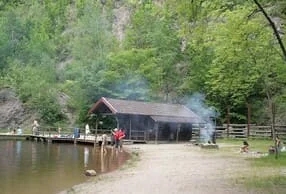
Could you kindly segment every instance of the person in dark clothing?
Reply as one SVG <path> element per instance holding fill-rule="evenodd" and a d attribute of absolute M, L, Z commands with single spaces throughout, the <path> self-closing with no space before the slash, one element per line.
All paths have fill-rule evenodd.
<path fill-rule="evenodd" d="M 240 152 L 243 153 L 247 153 L 249 149 L 249 145 L 247 141 L 243 141 L 243 146 L 241 148 Z"/>
<path fill-rule="evenodd" d="M 111 131 L 111 146 L 115 146 L 116 144 L 116 136 L 115 138 L 116 134 L 116 133 L 118 129 L 116 128 L 112 130 Z"/>

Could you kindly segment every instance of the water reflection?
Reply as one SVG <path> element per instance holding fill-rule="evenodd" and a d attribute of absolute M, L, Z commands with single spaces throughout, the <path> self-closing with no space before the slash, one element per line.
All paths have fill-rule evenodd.
<path fill-rule="evenodd" d="M 101 150 L 101 158 L 100 156 L 101 160 L 101 171 L 102 173 L 106 172 L 106 167 L 107 162 L 106 158 L 107 160 L 106 154 L 107 156 L 107 151 L 105 151 Z"/>
<path fill-rule="evenodd" d="M 16 144 L 16 154 L 19 158 L 20 157 L 21 147 L 22 145 L 22 141 L 17 141 Z"/>
<path fill-rule="evenodd" d="M 84 147 L 84 167 L 87 168 L 88 166 L 89 153 L 89 149 L 90 148 Z"/>
<path fill-rule="evenodd" d="M 41 142 L 19 141 L 2 141 L 0 143 L 0 183 L 1 193 L 8 194 L 14 193 L 29 194 L 37 193 L 46 194 L 56 193 L 84 181 L 88 179 L 84 174 L 86 168 L 95 170 L 99 174 L 109 172 L 118 168 L 118 166 L 123 164 L 128 157 L 127 153 L 120 153 L 116 156 L 115 150 L 109 149 L 105 152 L 101 152 L 101 149 L 97 147 L 68 144 L 45 144 Z"/>
<path fill-rule="evenodd" d="M 31 164 L 32 170 L 35 169 L 36 169 L 37 151 L 36 144 L 31 144 Z"/>

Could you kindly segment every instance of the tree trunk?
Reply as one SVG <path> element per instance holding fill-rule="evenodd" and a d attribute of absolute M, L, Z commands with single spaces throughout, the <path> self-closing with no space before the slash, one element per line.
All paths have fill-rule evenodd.
<path fill-rule="evenodd" d="M 274 23 L 268 15 L 264 9 L 260 4 L 258 1 L 259 0 L 253 0 L 254 2 L 262 12 L 265 17 L 268 21 L 278 41 L 280 48 L 281 48 L 284 60 L 286 63 L 286 50 L 284 46 L 283 41 L 282 41 L 278 31 Z"/>
<path fill-rule="evenodd" d="M 249 103 L 247 103 L 248 116 L 247 119 L 248 117 L 247 122 L 247 137 L 251 136 L 250 135 L 250 130 L 251 116 L 251 107 Z"/>
<path fill-rule="evenodd" d="M 229 133 L 230 121 L 230 105 L 228 105 L 227 108 L 227 113 L 226 118 L 227 116 L 226 120 L 227 118 L 227 137 L 229 137 Z"/>
<path fill-rule="evenodd" d="M 274 141 L 275 139 L 275 122 L 276 110 L 275 103 L 272 102 L 271 105 L 271 135 L 273 139 Z"/>

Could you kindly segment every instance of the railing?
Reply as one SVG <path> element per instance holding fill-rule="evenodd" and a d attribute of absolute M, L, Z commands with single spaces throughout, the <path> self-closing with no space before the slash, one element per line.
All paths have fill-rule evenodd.
<path fill-rule="evenodd" d="M 111 136 L 111 130 L 107 129 L 90 129 L 88 133 L 85 132 L 87 131 L 83 128 L 61 128 L 60 132 L 59 129 L 59 128 L 52 127 L 48 127 L 44 126 L 46 127 L 40 127 L 39 130 L 34 133 L 34 135 L 42 136 L 47 137 L 70 138 L 79 138 L 88 139 L 90 140 L 95 138 L 96 135 L 98 139 L 101 135 L 106 134 L 109 136 Z M 32 134 L 32 129 L 31 132 Z"/>
<path fill-rule="evenodd" d="M 215 127 L 215 137 L 218 138 L 227 138 L 225 137 L 234 138 L 247 138 L 248 126 L 247 124 L 230 124 L 228 130 L 226 124 L 224 125 Z M 272 134 L 271 130 L 271 126 L 259 126 L 254 124 L 250 124 L 252 125 L 249 125 L 249 137 L 254 138 L 271 138 Z M 275 125 L 274 128 L 274 133 L 283 139 L 286 139 L 286 125 Z M 197 126 L 193 126 L 192 131 L 192 139 L 199 139 L 200 137 L 200 133 L 201 127 Z"/>
<path fill-rule="evenodd" d="M 247 138 L 248 126 L 247 124 L 230 124 L 227 130 L 227 125 L 217 126 L 215 128 L 215 137 L 218 138 L 230 137 L 231 138 Z M 73 138 L 75 134 L 75 128 L 68 127 L 62 128 L 59 133 L 58 128 L 54 127 L 44 126 L 40 126 L 40 130 L 37 134 L 42 136 L 51 137 L 68 137 Z M 262 126 L 251 124 L 249 130 L 249 137 L 254 138 L 271 138 L 272 132 L 272 128 L 270 125 Z M 90 129 L 90 133 L 86 134 L 84 128 L 78 128 L 79 130 L 80 137 L 89 139 L 91 138 L 95 139 L 95 136 L 99 137 L 104 134 L 111 136 L 111 129 Z M 152 129 L 147 130 L 132 130 L 130 134 L 126 134 L 128 139 L 137 140 L 147 140 L 152 139 L 155 134 L 148 132 Z M 274 127 L 275 131 L 275 135 L 277 135 L 283 139 L 286 139 L 286 125 L 275 125 Z M 200 128 L 204 126 L 193 125 L 192 132 L 192 139 L 200 139 Z M 33 130 L 24 130 L 27 132 L 24 134 L 31 134 Z"/>
<path fill-rule="evenodd" d="M 260 138 L 258 137 L 263 138 L 261 137 L 270 138 L 271 136 L 271 126 L 252 126 L 250 130 L 250 137 L 256 138 L 256 137 Z"/>
<path fill-rule="evenodd" d="M 130 139 L 133 140 L 145 140 L 146 139 L 146 135 L 145 131 L 141 131 L 133 130 L 131 131 L 131 135 Z"/>
<path fill-rule="evenodd" d="M 248 125 L 246 124 L 233 124 L 229 125 L 228 131 L 226 125 L 220 126 L 216 126 L 216 134 L 217 138 L 223 137 L 240 138 L 246 138 L 247 136 L 247 129 Z M 272 134 L 271 130 L 271 126 L 260 126 L 252 124 L 251 123 L 249 130 L 249 137 L 256 138 L 270 138 Z M 286 125 L 275 125 L 274 128 L 275 135 L 282 136 L 280 137 L 286 138 Z"/>

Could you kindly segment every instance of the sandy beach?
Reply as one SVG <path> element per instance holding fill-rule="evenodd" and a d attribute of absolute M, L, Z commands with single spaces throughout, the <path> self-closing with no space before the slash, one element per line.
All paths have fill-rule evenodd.
<path fill-rule="evenodd" d="M 117 193 L 143 194 L 150 193 L 148 194 L 185 193 L 215 193 L 219 194 L 226 193 L 249 193 L 244 187 L 235 181 L 238 173 L 240 174 L 249 169 L 246 161 L 238 157 L 230 157 L 222 153 L 218 150 L 203 150 L 199 147 L 186 144 L 146 144 L 142 145 L 125 145 L 125 149 L 130 152 L 138 153 L 140 159 L 117 170 L 113 172 L 96 177 L 85 183 L 75 186 L 67 191 L 61 193 L 88 193 L 92 194 L 97 193 L 106 194 Z"/>

